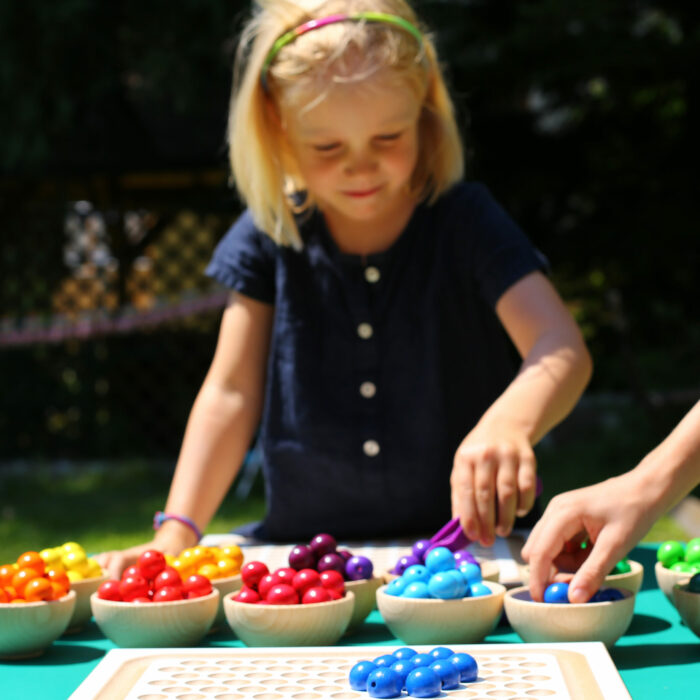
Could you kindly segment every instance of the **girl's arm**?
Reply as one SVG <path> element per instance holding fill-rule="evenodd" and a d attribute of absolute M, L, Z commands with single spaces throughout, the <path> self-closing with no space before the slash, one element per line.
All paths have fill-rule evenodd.
<path fill-rule="evenodd" d="M 519 373 L 497 400 L 491 405 L 474 428 L 465 438 L 456 452 L 451 478 L 453 516 L 459 518 L 468 537 L 487 546 L 493 544 L 495 534 L 506 536 L 511 530 L 516 515 L 525 515 L 533 505 L 535 496 L 536 464 L 532 447 L 549 430 L 567 415 L 578 400 L 591 376 L 592 363 L 578 327 L 550 282 L 539 271 L 528 275 L 509 288 L 497 302 L 496 313 L 523 359 Z"/>
<path fill-rule="evenodd" d="M 234 293 L 224 313 L 213 361 L 191 410 L 168 498 L 164 512 L 190 517 L 202 531 L 215 514 L 237 473 L 256 430 L 262 410 L 266 367 L 274 307 Z M 184 548 L 195 544 L 196 537 L 190 528 L 175 520 L 166 520 L 150 542 L 127 550 L 103 553 L 97 557 L 99 563 L 114 577 L 118 577 L 124 568 L 134 562 L 140 553 L 151 547 L 175 556 Z"/>
<path fill-rule="evenodd" d="M 524 558 L 530 562 L 530 589 L 533 599 L 542 600 L 544 590 L 557 567 L 576 572 L 571 581 L 569 597 L 571 602 L 580 603 L 587 601 L 598 589 L 613 566 L 635 546 L 658 518 L 669 510 L 700 482 L 700 402 L 698 402 L 666 439 L 629 472 L 588 487 L 561 494 L 551 500 L 543 516 L 533 530 L 522 552 Z M 578 542 L 586 535 L 594 545 L 583 550 L 576 548 L 575 554 L 567 554 L 565 546 L 568 541 Z"/>

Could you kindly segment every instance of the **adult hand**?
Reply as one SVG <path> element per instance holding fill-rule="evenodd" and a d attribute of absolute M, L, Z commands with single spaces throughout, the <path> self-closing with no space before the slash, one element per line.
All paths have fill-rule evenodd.
<path fill-rule="evenodd" d="M 455 455 L 450 483 L 453 517 L 458 517 L 468 538 L 485 546 L 492 546 L 496 535 L 504 537 L 510 534 L 516 516 L 525 515 L 532 507 L 535 498 L 536 476 L 536 461 L 531 445 L 525 436 L 515 431 L 508 431 L 477 427 L 462 442 Z"/>
<path fill-rule="evenodd" d="M 615 564 L 629 552 L 654 522 L 657 514 L 655 509 L 650 507 L 650 501 L 645 486 L 633 472 L 591 486 L 558 495 L 551 500 L 542 517 L 534 527 L 522 551 L 522 556 L 530 565 L 529 587 L 532 598 L 541 602 L 546 585 L 553 580 L 557 571 L 575 572 L 569 586 L 569 600 L 573 603 L 585 603 L 598 589 Z M 589 539 L 589 546 L 582 550 L 579 543 L 584 539 Z"/>

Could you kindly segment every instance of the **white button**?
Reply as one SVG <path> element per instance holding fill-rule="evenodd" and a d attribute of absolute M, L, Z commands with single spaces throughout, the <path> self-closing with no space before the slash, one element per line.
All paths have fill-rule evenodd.
<path fill-rule="evenodd" d="M 363 322 L 358 325 L 357 330 L 358 336 L 363 339 L 369 339 L 373 334 L 373 328 L 369 323 Z"/>
<path fill-rule="evenodd" d="M 370 266 L 365 269 L 365 277 L 368 283 L 374 283 L 378 282 L 381 276 L 379 269 L 373 266 Z"/>
<path fill-rule="evenodd" d="M 378 455 L 380 451 L 380 447 L 378 443 L 374 440 L 368 440 L 363 443 L 363 450 L 366 455 L 372 457 Z"/>
<path fill-rule="evenodd" d="M 376 393 L 376 386 L 373 382 L 365 381 L 360 386 L 360 392 L 363 397 L 368 399 L 373 397 Z"/>

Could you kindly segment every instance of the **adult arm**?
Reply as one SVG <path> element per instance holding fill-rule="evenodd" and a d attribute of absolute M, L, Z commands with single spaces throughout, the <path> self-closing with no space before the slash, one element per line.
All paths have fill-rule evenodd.
<path fill-rule="evenodd" d="M 523 359 L 518 375 L 487 410 L 474 428 L 465 438 L 456 452 L 451 478 L 453 516 L 459 518 L 468 537 L 487 546 L 493 544 L 495 534 L 506 536 L 511 530 L 516 515 L 526 515 L 535 501 L 536 463 L 532 447 L 549 430 L 567 415 L 578 400 L 591 376 L 592 363 L 577 325 L 552 285 L 542 273 L 533 272 L 514 284 L 501 296 L 496 305 L 496 313 Z"/>
<path fill-rule="evenodd" d="M 202 531 L 215 514 L 237 473 L 256 430 L 262 410 L 266 366 L 272 322 L 273 306 L 234 293 L 223 315 L 216 350 L 210 367 L 190 413 L 164 512 L 189 517 Z M 126 550 L 108 552 L 98 555 L 97 560 L 113 577 L 118 577 L 123 569 L 134 562 L 141 552 L 151 548 L 175 555 L 184 548 L 195 544 L 196 537 L 190 528 L 176 520 L 166 520 L 150 542 Z"/>
<path fill-rule="evenodd" d="M 542 517 L 533 530 L 522 552 L 523 556 L 530 564 L 530 589 L 533 599 L 542 600 L 544 590 L 557 568 L 572 570 L 580 566 L 570 582 L 570 602 L 585 602 L 596 592 L 613 566 L 635 546 L 657 519 L 671 508 L 700 482 L 700 402 L 698 402 L 663 442 L 646 456 L 635 468 L 624 474 L 591 486 L 561 494 L 552 499 Z M 579 542 L 586 534 L 593 546 L 575 553 L 587 555 L 583 562 L 567 552 L 567 541 Z"/>

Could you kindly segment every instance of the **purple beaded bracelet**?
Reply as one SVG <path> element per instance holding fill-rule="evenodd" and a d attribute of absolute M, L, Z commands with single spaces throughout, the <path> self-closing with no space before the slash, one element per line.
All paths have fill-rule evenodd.
<path fill-rule="evenodd" d="M 166 520 L 175 520 L 189 527 L 195 534 L 199 543 L 203 535 L 195 523 L 188 517 L 175 514 L 171 514 L 158 511 L 154 514 L 153 525 L 153 529 L 158 530 Z"/>

